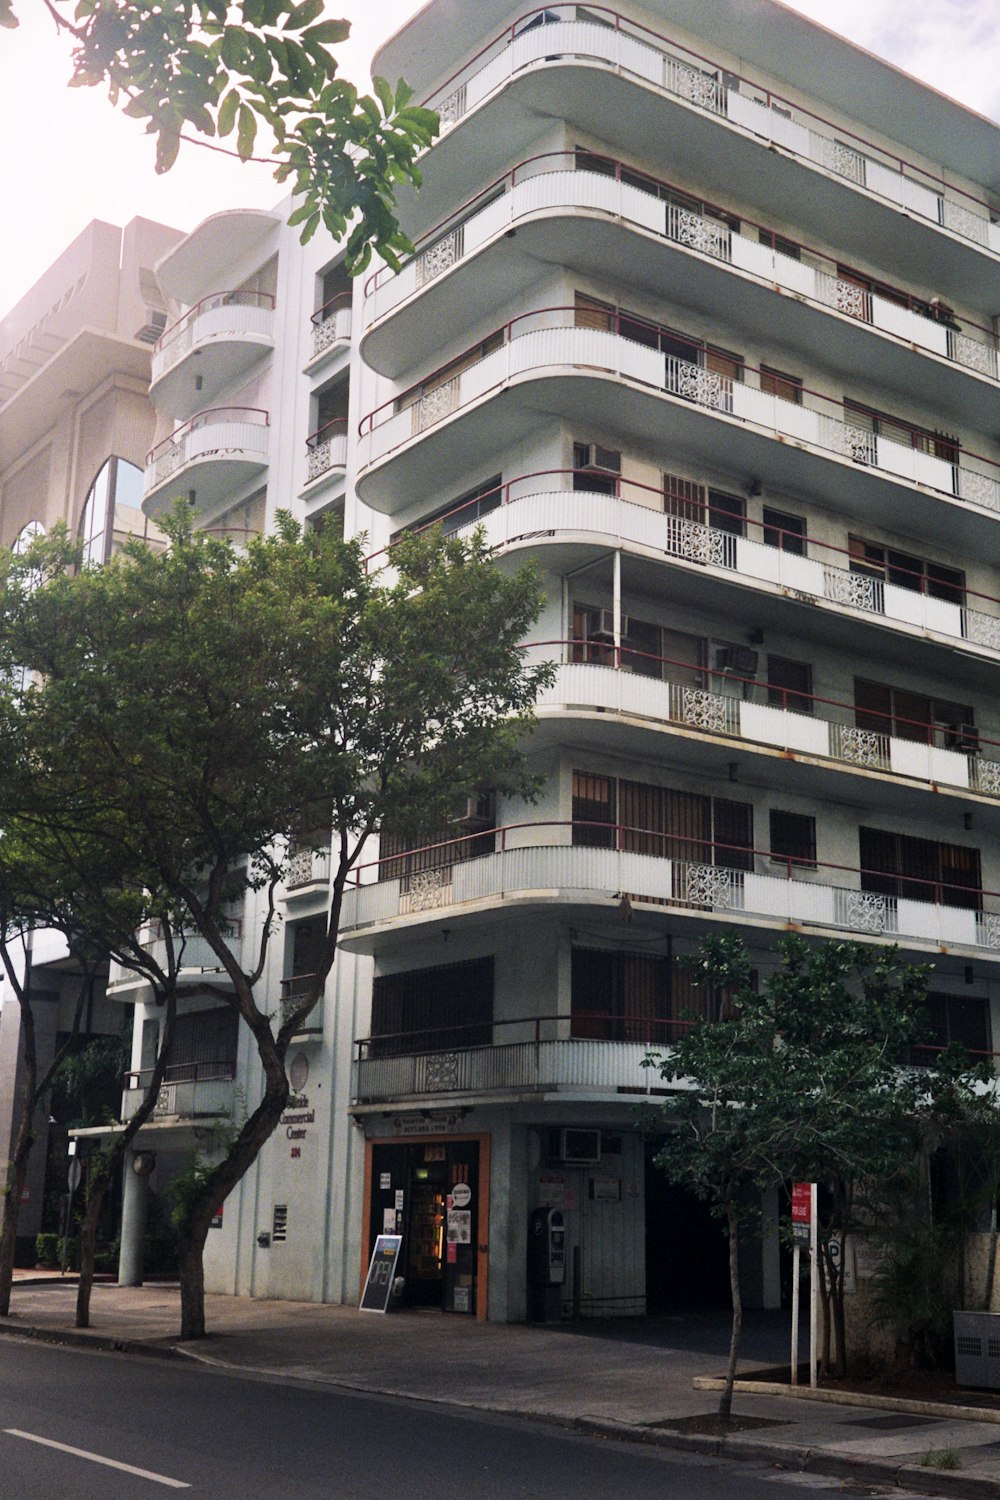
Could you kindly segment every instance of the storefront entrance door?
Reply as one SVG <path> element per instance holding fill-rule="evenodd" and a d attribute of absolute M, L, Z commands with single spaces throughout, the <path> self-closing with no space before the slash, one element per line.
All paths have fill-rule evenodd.
<path fill-rule="evenodd" d="M 440 1308 L 447 1312 L 475 1314 L 479 1142 L 469 1140 L 386 1144 L 373 1146 L 370 1234 L 372 1244 L 379 1233 L 402 1233 L 403 1240 L 398 1270 L 405 1280 L 403 1305 Z"/>

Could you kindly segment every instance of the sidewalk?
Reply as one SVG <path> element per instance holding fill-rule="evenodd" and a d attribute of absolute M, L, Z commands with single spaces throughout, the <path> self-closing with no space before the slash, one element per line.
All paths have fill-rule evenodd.
<path fill-rule="evenodd" d="M 1000 1497 L 1000 1397 L 972 1414 L 929 1415 L 917 1402 L 858 1406 L 772 1394 L 736 1393 L 734 1414 L 754 1421 L 749 1430 L 720 1439 L 691 1431 L 685 1421 L 716 1411 L 717 1394 L 693 1387 L 694 1378 L 721 1374 L 724 1362 L 698 1330 L 697 1319 L 662 1320 L 651 1334 L 649 1322 L 544 1327 L 480 1323 L 430 1312 L 362 1314 L 354 1308 L 209 1295 L 206 1299 L 207 1340 L 178 1346 L 179 1294 L 175 1285 L 153 1284 L 136 1290 L 97 1284 L 92 1295 L 92 1330 L 74 1332 L 75 1282 L 17 1273 L 9 1320 L 0 1320 L 0 1332 L 185 1357 L 228 1369 L 558 1422 L 613 1436 L 888 1484 L 926 1494 Z M 956 1450 L 961 1467 L 954 1472 L 919 1466 L 921 1457 L 930 1450 Z"/>

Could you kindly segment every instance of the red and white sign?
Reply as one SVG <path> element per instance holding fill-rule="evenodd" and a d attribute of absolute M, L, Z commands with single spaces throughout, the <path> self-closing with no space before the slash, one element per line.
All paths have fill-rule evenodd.
<path fill-rule="evenodd" d="M 801 1243 L 809 1243 L 812 1209 L 813 1184 L 806 1182 L 792 1184 L 791 1213 L 794 1239 Z"/>

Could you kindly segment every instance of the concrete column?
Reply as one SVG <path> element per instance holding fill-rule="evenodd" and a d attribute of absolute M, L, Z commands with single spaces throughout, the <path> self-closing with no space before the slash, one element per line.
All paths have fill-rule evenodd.
<path fill-rule="evenodd" d="M 139 1175 L 134 1169 L 135 1153 L 130 1152 L 126 1154 L 123 1191 L 123 1203 L 118 1281 L 119 1285 L 127 1287 L 143 1285 L 144 1246 L 149 1188 L 148 1174 Z"/>

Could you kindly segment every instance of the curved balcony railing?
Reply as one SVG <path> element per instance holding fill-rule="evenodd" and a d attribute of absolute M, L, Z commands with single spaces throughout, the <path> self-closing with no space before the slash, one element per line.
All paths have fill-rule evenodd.
<path fill-rule="evenodd" d="M 712 671 L 705 664 L 656 656 L 606 639 L 535 642 L 524 649 L 544 659 L 556 648 L 562 659 L 554 683 L 539 694 L 537 707 L 575 705 L 686 728 L 727 738 L 835 761 L 842 766 L 903 776 L 947 787 L 1000 797 L 1000 741 L 987 737 L 969 723 L 927 723 L 792 689 L 731 671 Z"/>
<path fill-rule="evenodd" d="M 732 73 L 729 68 L 605 6 L 548 5 L 523 14 L 489 43 L 423 102 L 438 112 L 444 134 L 528 67 L 555 61 L 579 61 L 606 66 L 657 89 L 833 175 L 848 185 L 994 253 L 1000 252 L 1000 226 L 994 223 L 988 202 L 948 183 L 941 177 L 798 104 Z"/>
<path fill-rule="evenodd" d="M 664 490 L 612 474 L 600 476 L 606 488 L 587 490 L 588 474 L 579 470 L 547 470 L 516 477 L 434 519 L 449 534 L 482 526 L 489 545 L 502 549 L 526 540 L 558 540 L 561 533 L 592 533 L 606 544 L 609 538 L 698 566 L 720 576 L 752 578 L 841 608 L 1000 652 L 1000 598 L 965 587 L 950 589 L 951 598 L 930 593 L 928 577 L 895 564 L 888 572 L 860 564 L 848 549 L 742 516 L 733 516 L 732 531 L 665 512 Z M 368 565 L 391 554 L 391 546 L 367 558 Z M 713 517 L 724 520 L 724 511 L 715 508 Z"/>
<path fill-rule="evenodd" d="M 347 460 L 347 418 L 335 418 L 326 423 L 306 439 L 307 455 L 307 483 L 335 468 L 345 469 Z"/>
<path fill-rule="evenodd" d="M 767 372 L 751 365 L 742 366 L 739 380 L 700 364 L 703 345 L 630 315 L 599 310 L 606 327 L 585 326 L 583 316 L 593 321 L 594 310 L 553 306 L 518 315 L 475 347 L 491 349 L 452 376 L 449 365 L 365 416 L 360 423 L 360 468 L 368 468 L 517 377 L 566 368 L 609 374 L 808 447 L 908 483 L 919 485 L 994 513 L 1000 510 L 1000 464 L 922 429 L 892 418 L 890 435 L 859 424 L 841 400 L 804 386 L 797 389 L 797 401 L 760 389 Z M 660 351 L 659 343 L 668 339 L 671 346 L 690 347 L 691 359 Z M 946 459 L 931 451 L 935 445 L 950 453 Z"/>
<path fill-rule="evenodd" d="M 523 218 L 554 209 L 590 209 L 604 212 L 694 252 L 777 284 L 825 310 L 834 310 L 992 379 L 998 378 L 997 340 L 991 329 L 954 316 L 952 310 L 885 283 L 874 283 L 862 271 L 855 274 L 827 254 L 782 235 L 782 242 L 797 249 L 794 256 L 734 230 L 728 221 L 738 217 L 742 225 L 769 234 L 768 227 L 711 204 L 705 213 L 667 201 L 663 194 L 684 191 L 641 174 L 651 186 L 642 188 L 628 178 L 641 175 L 620 160 L 582 152 L 547 152 L 518 164 L 419 240 L 417 251 L 396 275 L 385 266 L 371 276 L 365 286 L 365 322 L 367 328 L 447 271 L 467 260 Z"/>
<path fill-rule="evenodd" d="M 151 1118 L 178 1117 L 184 1119 L 230 1115 L 235 1103 L 235 1064 L 231 1059 L 167 1065 Z M 123 1081 L 122 1119 L 125 1124 L 137 1113 L 144 1100 L 146 1090 L 152 1077 L 153 1068 L 146 1068 L 125 1073 Z"/>
<path fill-rule="evenodd" d="M 317 357 L 337 343 L 349 341 L 351 336 L 352 316 L 352 292 L 344 292 L 337 295 L 311 315 L 312 335 L 312 356 Z"/>
<path fill-rule="evenodd" d="M 266 410 L 246 407 L 218 407 L 199 412 L 151 449 L 145 461 L 147 491 L 158 486 L 184 465 L 198 459 L 237 458 L 247 453 L 260 457 L 266 456 L 268 438 L 269 414 Z"/>
<path fill-rule="evenodd" d="M 264 337 L 271 335 L 275 297 L 271 294 L 253 291 L 235 290 L 217 292 L 204 297 L 163 333 L 154 347 L 151 378 L 153 384 L 175 366 L 202 340 L 221 335 L 236 338 L 245 336 Z"/>
<path fill-rule="evenodd" d="M 612 823 L 546 822 L 507 825 L 494 831 L 495 852 L 470 859 L 461 858 L 462 839 L 412 851 L 423 867 L 408 875 L 381 879 L 382 860 L 359 868 L 345 897 L 342 931 L 347 938 L 364 927 L 414 915 L 448 911 L 467 902 L 480 903 L 539 893 L 612 901 L 649 902 L 691 912 L 743 917 L 774 924 L 841 930 L 851 934 L 1000 953 L 1000 893 L 953 883 L 793 857 L 770 851 L 724 845 Z M 431 867 L 424 863 L 431 849 L 440 862 Z M 900 894 L 878 889 L 892 884 Z M 393 854 L 394 869 L 403 855 Z"/>

